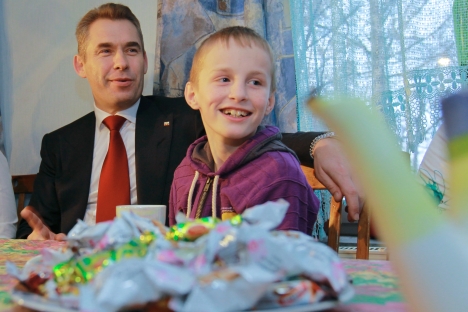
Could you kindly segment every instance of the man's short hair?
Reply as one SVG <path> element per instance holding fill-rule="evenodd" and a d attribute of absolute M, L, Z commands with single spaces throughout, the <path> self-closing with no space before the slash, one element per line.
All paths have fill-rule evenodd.
<path fill-rule="evenodd" d="M 194 56 L 189 79 L 191 83 L 197 86 L 200 72 L 202 69 L 204 58 L 213 45 L 220 42 L 228 46 L 230 39 L 233 39 L 235 42 L 244 47 L 246 46 L 251 47 L 255 45 L 261 48 L 269 55 L 271 63 L 271 92 L 276 90 L 275 68 L 273 52 L 267 41 L 252 29 L 242 26 L 233 26 L 224 28 L 210 35 L 199 47 Z"/>
<path fill-rule="evenodd" d="M 89 33 L 89 28 L 92 23 L 99 19 L 122 20 L 128 20 L 136 27 L 142 46 L 144 52 L 144 42 L 139 20 L 127 6 L 121 4 L 111 3 L 107 3 L 91 10 L 82 17 L 77 26 L 75 34 L 78 45 L 78 54 L 86 61 L 86 53 L 87 41 Z"/>

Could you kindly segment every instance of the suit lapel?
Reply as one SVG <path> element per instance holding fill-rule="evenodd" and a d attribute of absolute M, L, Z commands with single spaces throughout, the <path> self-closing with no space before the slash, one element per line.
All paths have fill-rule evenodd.
<path fill-rule="evenodd" d="M 159 109 L 157 104 L 142 96 L 137 114 L 135 140 L 135 151 L 136 173 L 138 204 L 162 204 L 168 167 L 172 137 L 173 113 L 165 113 Z"/>
<path fill-rule="evenodd" d="M 95 133 L 95 114 L 92 112 L 86 116 L 76 129 L 71 134 L 64 137 L 65 141 L 62 150 L 62 154 L 63 168 L 68 168 L 60 178 L 58 182 L 65 186 L 61 188 L 68 194 L 62 199 L 69 202 L 61 206 L 64 207 L 77 207 L 68 211 L 61 211 L 66 219 L 68 213 L 73 214 L 73 221 L 76 222 L 76 217 L 83 219 L 86 211 L 89 194 L 92 168 Z"/>

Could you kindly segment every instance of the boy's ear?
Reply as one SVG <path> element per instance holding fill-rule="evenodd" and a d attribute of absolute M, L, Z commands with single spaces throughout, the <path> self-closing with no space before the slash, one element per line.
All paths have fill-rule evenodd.
<path fill-rule="evenodd" d="M 265 112 L 265 116 L 269 114 L 273 110 L 275 102 L 275 92 L 271 92 L 270 97 L 269 96 L 267 106 Z"/>
<path fill-rule="evenodd" d="M 191 108 L 195 110 L 199 110 L 199 106 L 197 100 L 196 102 L 196 97 L 194 85 L 189 81 L 190 82 L 187 82 L 185 89 L 184 94 L 186 101 Z"/>
<path fill-rule="evenodd" d="M 75 71 L 80 77 L 84 78 L 88 77 L 86 75 L 86 72 L 84 68 L 84 62 L 80 56 L 79 55 L 75 55 L 73 61 L 73 63 Z"/>

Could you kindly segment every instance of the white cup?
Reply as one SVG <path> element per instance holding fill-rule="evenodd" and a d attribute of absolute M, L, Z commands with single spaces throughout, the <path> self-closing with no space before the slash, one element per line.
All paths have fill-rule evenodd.
<path fill-rule="evenodd" d="M 166 219 L 166 205 L 117 205 L 116 208 L 116 213 L 117 217 L 121 217 L 122 212 L 125 211 L 132 212 L 138 216 L 152 220 L 156 220 L 164 224 Z"/>

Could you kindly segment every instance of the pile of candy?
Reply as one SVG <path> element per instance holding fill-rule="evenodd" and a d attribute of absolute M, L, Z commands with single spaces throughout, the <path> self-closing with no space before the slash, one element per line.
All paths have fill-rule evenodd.
<path fill-rule="evenodd" d="M 151 303 L 165 308 L 169 311 L 239 311 L 251 309 L 265 309 L 296 305 L 306 305 L 327 300 L 340 300 L 346 289 L 349 295 L 350 286 L 338 255 L 327 246 L 300 232 L 284 231 L 272 231 L 281 223 L 289 204 L 281 200 L 277 202 L 269 202 L 246 210 L 243 214 L 226 221 L 210 218 L 188 220 L 179 214 L 177 226 L 169 228 L 127 212 L 110 222 L 100 223 L 91 227 L 80 221 L 67 236 L 67 248 L 60 251 L 44 249 L 41 255 L 30 260 L 20 272 L 11 262 L 7 266 L 7 270 L 20 281 L 19 285 L 26 291 L 35 293 L 68 308 L 90 311 L 112 311 L 140 308 Z"/>

